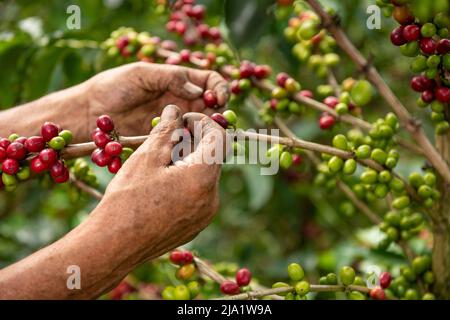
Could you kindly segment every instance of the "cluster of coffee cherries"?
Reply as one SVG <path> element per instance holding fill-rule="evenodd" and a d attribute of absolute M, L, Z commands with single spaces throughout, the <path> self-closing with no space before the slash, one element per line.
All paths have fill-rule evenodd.
<path fill-rule="evenodd" d="M 187 46 L 191 46 L 213 42 L 214 43 L 220 43 L 222 39 L 220 31 L 218 27 L 212 27 L 205 23 L 204 20 L 206 9 L 204 5 L 196 4 L 194 0 L 177 0 L 172 6 L 172 12 L 166 25 L 167 31 L 175 33 L 182 37 L 183 41 Z"/>
<path fill-rule="evenodd" d="M 32 173 L 38 174 L 48 170 L 52 178 L 55 183 L 63 183 L 69 181 L 69 170 L 60 157 L 60 151 L 72 141 L 72 133 L 68 130 L 63 130 L 57 125 L 47 121 L 41 128 L 41 135 L 26 138 L 13 133 L 7 138 L 0 138 L 0 157 L 2 177 L 0 183 L 0 187 L 4 187 L 6 191 L 12 191 L 16 189 L 19 181 L 23 181 L 28 179 Z"/>
<path fill-rule="evenodd" d="M 412 72 L 421 74 L 412 78 L 411 83 L 411 87 L 414 91 L 422 93 L 418 101 L 418 106 L 422 108 L 430 107 L 432 112 L 431 118 L 435 126 L 435 130 L 437 134 L 442 134 L 448 131 L 450 127 L 445 115 L 450 99 L 450 82 L 449 78 L 450 66 L 450 46 L 449 29 L 450 16 L 444 12 L 436 14 L 430 21 L 421 21 L 414 16 L 408 5 L 407 1 L 401 1 L 401 5 L 398 1 L 391 1 L 394 5 L 394 17 L 400 25 L 391 32 L 391 41 L 394 45 L 399 46 L 402 54 L 413 59 L 410 66 Z"/>
<path fill-rule="evenodd" d="M 196 268 L 194 262 L 194 257 L 191 251 L 183 250 L 175 250 L 170 253 L 169 258 L 170 262 L 179 267 L 176 272 L 176 276 L 178 280 L 185 281 L 189 281 L 185 284 L 181 284 L 176 286 L 169 286 L 165 287 L 161 294 L 164 300 L 187 300 L 194 299 L 200 292 L 200 286 L 198 281 L 191 281 L 194 276 L 196 272 Z"/>
<path fill-rule="evenodd" d="M 431 268 L 431 258 L 427 255 L 422 255 L 414 258 L 410 266 L 404 266 L 400 268 L 400 274 L 392 280 L 390 287 L 386 291 L 386 295 L 390 298 L 395 298 L 409 300 L 434 300 L 435 296 L 431 293 L 426 291 L 433 285 L 435 278 Z M 421 293 L 422 290 L 418 289 L 417 282 L 421 282 L 426 292 Z"/>
<path fill-rule="evenodd" d="M 274 158 L 279 160 L 280 167 L 286 170 L 293 166 L 300 166 L 303 162 L 303 150 L 299 148 L 290 148 L 284 145 L 276 144 L 270 148 L 266 153 L 267 158 Z"/>
<path fill-rule="evenodd" d="M 97 148 L 91 153 L 91 160 L 100 167 L 107 167 L 109 172 L 113 174 L 117 173 L 120 169 L 124 161 L 132 154 L 133 150 L 130 148 L 124 148 L 118 140 L 118 136 L 114 128 L 113 120 L 107 115 L 102 115 L 96 120 L 97 128 L 93 131 L 91 136 Z"/>
<path fill-rule="evenodd" d="M 328 69 L 338 65 L 340 61 L 339 55 L 333 52 L 336 46 L 336 42 L 334 38 L 328 35 L 326 31 L 320 28 L 321 23 L 319 17 L 312 11 L 299 4 L 293 7 L 296 16 L 289 18 L 288 25 L 284 30 L 285 38 L 289 41 L 296 44 L 292 48 L 292 54 L 300 61 L 306 64 L 318 77 L 322 78 L 326 77 L 328 73 Z"/>
<path fill-rule="evenodd" d="M 220 288 L 221 292 L 227 295 L 235 295 L 245 291 L 249 290 L 248 285 L 250 284 L 252 277 L 251 271 L 246 268 L 242 268 L 238 270 L 237 271 L 235 275 L 235 281 L 230 280 L 226 280 L 224 281 L 220 284 Z"/>
<path fill-rule="evenodd" d="M 271 75 L 272 71 L 271 67 L 267 65 L 259 65 L 247 60 L 243 60 L 239 65 L 235 66 L 229 65 L 227 72 L 232 80 L 230 84 L 230 90 L 233 95 L 231 100 L 236 100 L 239 98 L 245 97 L 246 95 L 252 87 L 252 77 L 259 80 L 268 78 Z"/>

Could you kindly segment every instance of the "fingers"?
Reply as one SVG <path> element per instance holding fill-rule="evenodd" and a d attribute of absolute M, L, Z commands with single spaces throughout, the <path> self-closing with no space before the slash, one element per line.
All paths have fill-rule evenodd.
<path fill-rule="evenodd" d="M 183 132 L 183 122 L 181 114 L 182 114 L 181 110 L 175 105 L 168 105 L 163 110 L 160 122 L 151 132 L 149 137 L 142 146 L 144 150 L 148 150 L 149 152 L 150 161 L 157 166 L 167 166 L 171 164 L 172 160 L 172 152 L 173 148 L 179 141 L 180 136 Z"/>
<path fill-rule="evenodd" d="M 194 151 L 182 160 L 186 164 L 196 164 L 202 166 L 204 170 L 216 170 L 224 160 L 232 141 L 226 141 L 231 139 L 231 137 L 227 137 L 225 130 L 206 115 L 198 113 L 188 113 L 183 116 L 184 124 L 192 133 L 196 147 Z"/>
<path fill-rule="evenodd" d="M 218 101 L 218 105 L 222 107 L 227 103 L 229 96 L 229 90 L 228 85 L 225 79 L 218 73 L 214 71 L 209 71 L 192 69 L 188 69 L 188 77 L 190 81 L 206 90 L 213 90 L 216 94 Z"/>

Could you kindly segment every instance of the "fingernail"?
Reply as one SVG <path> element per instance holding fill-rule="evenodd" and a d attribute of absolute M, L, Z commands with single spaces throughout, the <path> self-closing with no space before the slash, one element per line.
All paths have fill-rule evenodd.
<path fill-rule="evenodd" d="M 186 82 L 183 87 L 186 91 L 193 95 L 199 96 L 200 95 L 203 93 L 203 89 L 197 86 L 190 82 Z"/>

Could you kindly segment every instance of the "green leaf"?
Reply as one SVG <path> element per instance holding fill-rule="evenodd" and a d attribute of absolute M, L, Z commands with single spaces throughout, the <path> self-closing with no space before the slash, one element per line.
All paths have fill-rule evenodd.
<path fill-rule="evenodd" d="M 261 175 L 261 167 L 254 165 L 239 166 L 242 171 L 247 185 L 249 190 L 250 199 L 249 204 L 250 209 L 255 210 L 259 210 L 270 200 L 273 189 L 273 176 Z"/>

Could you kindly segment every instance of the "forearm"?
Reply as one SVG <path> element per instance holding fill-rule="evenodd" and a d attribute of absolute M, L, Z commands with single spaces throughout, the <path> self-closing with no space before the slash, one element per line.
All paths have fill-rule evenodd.
<path fill-rule="evenodd" d="M 97 216 L 106 215 L 101 207 L 94 211 L 93 215 L 66 236 L 53 244 L 10 266 L 0 271 L 0 299 L 93 299 L 113 288 L 120 280 L 134 268 L 139 261 L 139 253 L 133 252 L 133 248 L 129 246 L 130 242 L 124 239 L 124 234 L 129 234 L 123 225 L 115 224 L 107 220 L 100 221 Z M 68 289 L 67 282 L 71 274 L 67 273 L 69 265 L 79 267 L 81 289 Z"/>
<path fill-rule="evenodd" d="M 45 96 L 35 101 L 0 112 L 0 137 L 7 137 L 12 133 L 17 133 L 24 136 L 38 135 L 42 124 L 47 121 L 51 121 L 61 126 L 62 128 L 71 130 L 74 134 L 74 142 L 86 141 L 89 137 L 88 120 L 88 114 L 89 110 L 85 92 L 85 83 L 80 85 Z"/>

